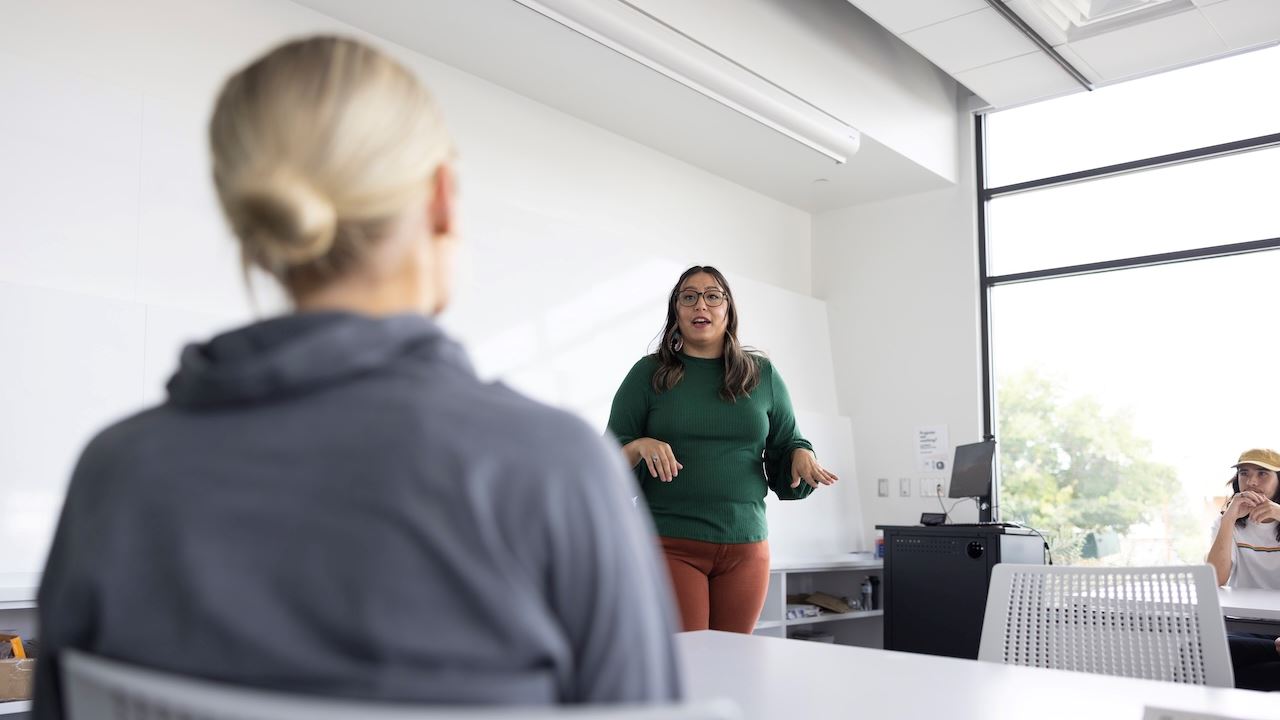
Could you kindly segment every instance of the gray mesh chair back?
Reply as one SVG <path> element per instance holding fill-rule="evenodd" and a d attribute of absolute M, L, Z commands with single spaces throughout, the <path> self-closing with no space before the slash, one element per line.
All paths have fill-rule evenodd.
<path fill-rule="evenodd" d="M 439 706 L 369 702 L 289 694 L 220 684 L 153 671 L 73 651 L 60 653 L 65 710 L 69 720 L 320 720 L 549 720 L 553 719 L 589 720 L 740 720 L 736 707 L 726 700 L 704 703 L 642 706 L 569 706 L 526 708 L 503 706 Z"/>
<path fill-rule="evenodd" d="M 1210 566 L 1130 567 L 1089 567 L 997 564 L 992 572 L 978 659 L 999 663 L 1232 688 L 1233 677 L 1214 573 Z"/>

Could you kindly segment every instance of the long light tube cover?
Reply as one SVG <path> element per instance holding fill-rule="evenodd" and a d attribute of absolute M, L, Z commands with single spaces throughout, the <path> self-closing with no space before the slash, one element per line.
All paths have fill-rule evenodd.
<path fill-rule="evenodd" d="M 655 18 L 635 8 L 623 0 L 515 0 L 526 7 L 754 120 L 824 155 L 839 164 L 845 163 L 860 147 L 860 133 L 855 129 Z"/>

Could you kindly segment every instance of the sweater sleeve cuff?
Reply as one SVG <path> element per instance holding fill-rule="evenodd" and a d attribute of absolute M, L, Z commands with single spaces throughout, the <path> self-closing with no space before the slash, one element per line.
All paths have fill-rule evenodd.
<path fill-rule="evenodd" d="M 814 488 L 802 480 L 796 488 L 791 487 L 792 456 L 795 449 L 806 449 L 812 451 L 812 445 L 807 440 L 797 439 L 788 445 L 786 450 L 775 460 L 765 462 L 765 469 L 770 488 L 781 501 L 806 499 L 813 492 Z"/>

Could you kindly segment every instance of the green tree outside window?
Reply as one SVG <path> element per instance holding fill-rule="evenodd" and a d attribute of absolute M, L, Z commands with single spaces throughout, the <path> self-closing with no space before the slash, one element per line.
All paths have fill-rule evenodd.
<path fill-rule="evenodd" d="M 1030 370 L 1001 381 L 998 388 L 999 444 L 1001 471 L 1000 500 L 1002 517 L 1017 520 L 1042 531 L 1048 539 L 1056 562 L 1063 564 L 1128 564 L 1123 538 L 1135 524 L 1160 522 L 1169 535 L 1163 559 L 1177 563 L 1198 563 L 1204 561 L 1206 528 L 1200 528 L 1182 491 L 1175 468 L 1151 459 L 1151 442 L 1137 433 L 1131 412 L 1108 410 L 1093 396 L 1067 398 L 1059 384 Z"/>

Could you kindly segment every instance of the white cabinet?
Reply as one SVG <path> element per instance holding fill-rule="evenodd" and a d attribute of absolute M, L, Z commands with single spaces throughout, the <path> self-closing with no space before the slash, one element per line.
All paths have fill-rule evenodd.
<path fill-rule="evenodd" d="M 873 609 L 862 609 L 842 614 L 825 614 L 815 617 L 787 619 L 786 596 L 822 592 L 838 597 L 860 598 L 863 582 L 870 576 L 883 580 L 883 561 L 866 554 L 848 554 L 837 556 L 796 559 L 792 558 L 775 558 L 772 564 L 767 598 L 754 634 L 778 637 L 790 637 L 800 630 L 818 630 L 834 635 L 835 643 L 877 648 L 883 647 L 883 582 L 876 582 Z"/>

